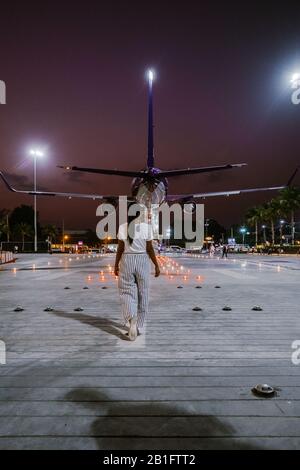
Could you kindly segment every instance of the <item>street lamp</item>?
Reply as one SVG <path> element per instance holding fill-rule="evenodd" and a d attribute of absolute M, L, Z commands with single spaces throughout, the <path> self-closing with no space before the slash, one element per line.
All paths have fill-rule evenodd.
<path fill-rule="evenodd" d="M 155 77 L 155 73 L 154 70 L 150 69 L 147 72 L 148 77 L 148 81 L 152 84 L 153 81 Z"/>
<path fill-rule="evenodd" d="M 205 222 L 204 227 L 205 225 L 205 239 L 208 235 L 208 233 L 209 221 L 210 219 L 206 219 Z"/>
<path fill-rule="evenodd" d="M 280 244 L 282 244 L 283 236 L 283 227 L 285 223 L 285 220 L 280 220 Z"/>
<path fill-rule="evenodd" d="M 293 90 L 291 97 L 291 100 L 294 105 L 299 105 L 300 103 L 300 92 L 299 94 L 300 88 L 300 73 L 298 72 L 297 72 L 293 74 L 290 81 L 292 90 Z"/>
<path fill-rule="evenodd" d="M 42 158 L 44 155 L 43 151 L 39 149 L 31 149 L 30 151 L 30 155 L 33 156 L 34 166 L 34 192 L 36 193 L 37 189 L 37 160 L 38 158 Z M 34 195 L 34 252 L 37 252 L 37 202 L 36 195 L 35 193 Z"/>
<path fill-rule="evenodd" d="M 245 239 L 245 235 L 247 231 L 246 227 L 241 227 L 240 230 L 241 235 L 242 233 L 243 240 L 242 244 L 244 245 Z"/>
<path fill-rule="evenodd" d="M 63 240 L 63 252 L 65 252 L 65 240 L 66 242 L 69 238 L 69 236 L 64 234 L 63 232 L 63 238 L 62 236 Z"/>
<path fill-rule="evenodd" d="M 292 86 L 292 88 L 296 88 L 298 85 L 300 81 L 300 73 L 296 72 L 297 73 L 293 73 L 290 81 Z"/>
<path fill-rule="evenodd" d="M 264 242 L 266 245 L 266 225 L 262 225 L 261 227 L 263 230 Z"/>

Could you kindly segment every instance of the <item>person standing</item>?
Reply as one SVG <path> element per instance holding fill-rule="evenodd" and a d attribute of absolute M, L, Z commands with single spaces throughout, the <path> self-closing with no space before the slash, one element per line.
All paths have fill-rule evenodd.
<path fill-rule="evenodd" d="M 215 252 L 215 247 L 213 243 L 211 243 L 209 250 L 209 256 L 212 257 L 214 256 Z"/>
<path fill-rule="evenodd" d="M 122 312 L 125 324 L 129 322 L 129 330 L 128 334 L 129 340 L 134 341 L 138 334 L 143 334 L 143 327 L 148 315 L 149 293 L 150 269 L 150 259 L 155 267 L 155 277 L 160 276 L 160 268 L 152 245 L 153 235 L 151 224 L 146 221 L 141 212 L 139 216 L 128 216 L 128 223 L 120 225 L 118 235 L 118 247 L 115 262 L 114 272 L 118 279 L 118 285 Z"/>
<path fill-rule="evenodd" d="M 228 255 L 228 248 L 226 244 L 224 244 L 222 248 L 222 258 L 226 257 L 227 259 Z"/>

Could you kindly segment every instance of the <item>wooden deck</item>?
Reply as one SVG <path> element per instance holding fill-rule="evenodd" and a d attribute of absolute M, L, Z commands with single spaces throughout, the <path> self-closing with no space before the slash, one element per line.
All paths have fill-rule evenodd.
<path fill-rule="evenodd" d="M 33 258 L 23 257 L 15 265 L 7 266 L 0 271 L 0 340 L 6 341 L 6 365 L 0 365 L 0 449 L 296 449 L 300 447 L 300 367 L 292 364 L 292 342 L 300 338 L 300 297 L 299 284 L 300 262 L 249 257 L 248 263 L 185 257 L 177 261 L 191 271 L 186 280 L 179 276 L 170 279 L 165 275 L 152 280 L 150 319 L 145 334 L 132 343 L 124 340 L 117 289 L 114 278 L 106 273 L 104 281 L 99 280 L 99 270 L 107 271 L 107 264 L 114 261 L 108 257 L 59 261 L 62 256 L 38 256 L 32 269 Z M 277 396 L 268 399 L 256 398 L 250 389 L 258 383 L 267 383 L 277 388 Z M 262 312 L 251 311 L 254 304 L 263 306 Z M 19 304 L 25 308 L 23 312 L 12 311 Z M 52 312 L 43 311 L 48 305 L 56 309 Z M 231 312 L 221 310 L 226 305 L 232 306 Z M 201 307 L 203 311 L 192 311 L 195 306 Z M 75 307 L 85 308 L 80 312 L 74 312 Z"/>

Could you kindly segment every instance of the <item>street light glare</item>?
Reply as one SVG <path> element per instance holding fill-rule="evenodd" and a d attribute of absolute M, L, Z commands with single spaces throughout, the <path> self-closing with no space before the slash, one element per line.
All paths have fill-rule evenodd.
<path fill-rule="evenodd" d="M 154 78 L 154 71 L 150 69 L 148 71 L 148 77 L 150 82 L 152 82 Z"/>
<path fill-rule="evenodd" d="M 291 79 L 291 83 L 295 83 L 296 81 L 300 79 L 300 73 L 297 72 L 293 74 Z"/>
<path fill-rule="evenodd" d="M 39 149 L 31 149 L 29 153 L 31 153 L 29 154 L 35 157 L 42 157 L 44 156 L 44 152 Z"/>

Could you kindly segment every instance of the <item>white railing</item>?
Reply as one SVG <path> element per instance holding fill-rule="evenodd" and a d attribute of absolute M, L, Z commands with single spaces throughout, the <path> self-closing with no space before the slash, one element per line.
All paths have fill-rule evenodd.
<path fill-rule="evenodd" d="M 9 263 L 7 262 L 12 262 L 14 259 L 13 253 L 12 252 L 4 251 L 0 250 L 0 264 Z"/>

